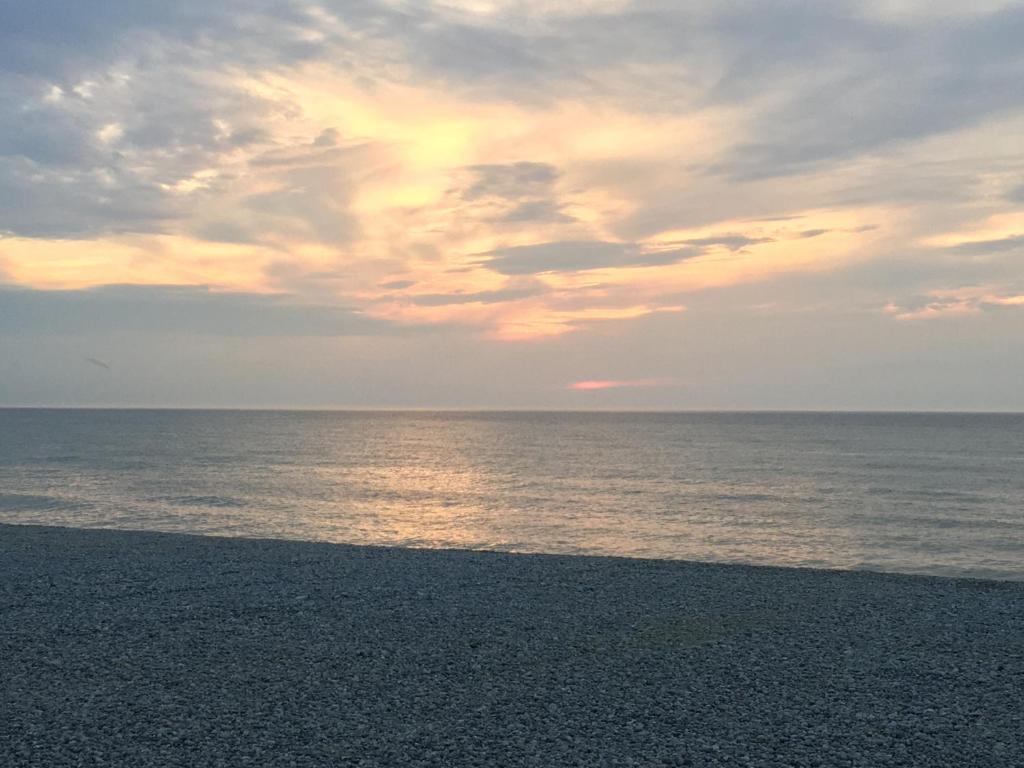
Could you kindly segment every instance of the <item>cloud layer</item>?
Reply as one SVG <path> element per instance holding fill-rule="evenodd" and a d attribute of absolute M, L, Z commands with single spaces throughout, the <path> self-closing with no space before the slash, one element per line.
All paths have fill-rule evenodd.
<path fill-rule="evenodd" d="M 167 3 L 114 0 L 95 6 L 63 0 L 4 4 L 0 36 L 0 338 L 25 353 L 36 336 L 171 334 L 224 340 L 343 339 L 348 354 L 365 339 L 412 345 L 430 328 L 453 359 L 511 365 L 526 344 L 565 346 L 548 363 L 560 372 L 534 392 L 537 403 L 564 403 L 573 382 L 694 381 L 695 370 L 718 354 L 755 376 L 772 368 L 741 343 L 750 322 L 859 318 L 843 330 L 851 346 L 864 328 L 897 328 L 956 357 L 972 333 L 949 324 L 988 323 L 991 339 L 1012 338 L 1024 319 L 1024 161 L 1017 136 L 1024 135 L 1024 9 L 1019 3 L 815 2 L 631 2 L 627 0 L 440 2 L 285 0 Z M 689 387 L 594 387 L 594 396 L 645 398 L 696 397 Z M 631 371 L 616 369 L 610 338 L 644 348 Z M 401 353 L 391 352 L 379 375 L 406 376 Z M 590 349 L 609 349 L 608 371 L 591 361 Z M 861 349 L 865 371 L 877 352 Z"/>

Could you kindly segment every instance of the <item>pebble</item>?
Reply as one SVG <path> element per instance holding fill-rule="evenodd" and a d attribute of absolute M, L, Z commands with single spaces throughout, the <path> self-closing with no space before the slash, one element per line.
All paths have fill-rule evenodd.
<path fill-rule="evenodd" d="M 644 560 L 361 547 L 330 544 L 0 525 L 0 765 L 5 768 L 79 766 L 297 766 L 707 766 L 945 766 L 997 768 L 1024 766 L 1024 583 Z"/>

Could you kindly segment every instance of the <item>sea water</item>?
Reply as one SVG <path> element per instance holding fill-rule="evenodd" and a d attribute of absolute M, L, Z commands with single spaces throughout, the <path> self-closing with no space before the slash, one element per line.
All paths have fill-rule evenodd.
<path fill-rule="evenodd" d="M 154 530 L 217 535 L 288 538 L 366 544 L 645 557 L 1024 579 L 1024 415 L 977 414 L 811 413 L 339 412 L 0 409 L 0 522 Z"/>

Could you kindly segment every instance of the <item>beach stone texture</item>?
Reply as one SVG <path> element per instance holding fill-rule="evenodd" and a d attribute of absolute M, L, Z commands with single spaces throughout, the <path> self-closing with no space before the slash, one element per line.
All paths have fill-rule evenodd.
<path fill-rule="evenodd" d="M 402 549 L 29 526 L 0 526 L 0 767 L 82 766 L 719 766 L 945 766 L 1024 767 L 1024 583 L 627 559 Z"/>

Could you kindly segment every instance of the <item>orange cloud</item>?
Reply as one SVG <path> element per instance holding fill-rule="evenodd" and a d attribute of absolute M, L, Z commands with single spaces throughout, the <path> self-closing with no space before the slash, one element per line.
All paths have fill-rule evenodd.
<path fill-rule="evenodd" d="M 586 380 L 574 382 L 568 385 L 566 389 L 574 391 L 589 391 L 622 388 L 655 387 L 671 386 L 675 383 L 673 379 L 657 378 L 648 379 L 620 380 Z"/>
<path fill-rule="evenodd" d="M 370 86 L 325 64 L 312 64 L 283 73 L 247 75 L 229 83 L 252 97 L 281 108 L 268 112 L 261 125 L 266 139 L 210 157 L 211 165 L 172 185 L 177 207 L 158 233 L 106 234 L 91 240 L 0 239 L 0 264 L 15 283 L 44 288 L 79 288 L 109 283 L 206 285 L 225 290 L 296 293 L 344 303 L 380 320 L 409 325 L 456 324 L 502 341 L 541 339 L 656 313 L 682 311 L 681 298 L 686 293 L 759 280 L 790 272 L 824 270 L 872 256 L 892 214 L 883 208 L 804 209 L 777 221 L 735 217 L 691 227 L 676 225 L 630 238 L 617 231 L 622 221 L 669 192 L 658 184 L 684 185 L 691 171 L 673 162 L 666 165 L 671 182 L 628 173 L 631 163 L 647 168 L 664 163 L 685 143 L 688 165 L 710 160 L 730 140 L 728 113 L 711 110 L 677 115 L 633 113 L 617 105 L 570 99 L 540 104 L 474 100 L 457 91 L 389 82 Z M 567 256 L 557 246 L 590 243 L 592 252 Z M 609 386 L 658 386 L 649 382 L 604 382 Z M 406 283 L 410 291 L 385 286 Z"/>

